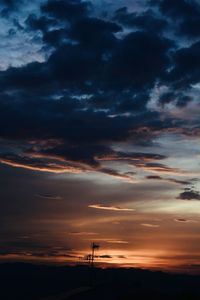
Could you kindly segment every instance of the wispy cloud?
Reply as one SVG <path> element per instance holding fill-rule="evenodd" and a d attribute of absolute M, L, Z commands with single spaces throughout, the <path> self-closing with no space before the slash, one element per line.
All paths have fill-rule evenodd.
<path fill-rule="evenodd" d="M 112 244 L 128 244 L 129 242 L 124 240 L 120 240 L 110 239 L 111 240 L 107 240 L 106 242 Z"/>
<path fill-rule="evenodd" d="M 41 198 L 53 200 L 62 200 L 63 198 L 62 197 L 58 195 L 48 194 L 36 194 L 36 196 Z"/>
<path fill-rule="evenodd" d="M 134 179 L 132 176 L 134 174 L 126 173 L 121 173 L 115 170 L 107 168 L 103 168 L 99 169 L 99 171 L 106 174 L 116 178 L 117 179 L 119 179 L 125 181 L 129 183 L 135 183 L 139 180 Z"/>
<path fill-rule="evenodd" d="M 141 225 L 145 227 L 153 228 L 157 228 L 161 226 L 158 224 L 142 223 Z"/>
<path fill-rule="evenodd" d="M 177 168 L 173 168 L 165 165 L 164 164 L 156 163 L 139 163 L 134 165 L 137 166 L 135 167 L 141 168 L 146 171 L 149 172 L 155 173 L 170 174 L 175 175 L 184 173 L 183 172 L 183 171 Z"/>
<path fill-rule="evenodd" d="M 85 231 L 81 232 L 82 231 L 78 232 L 70 232 L 69 235 L 80 236 L 88 236 L 93 235 L 97 235 L 100 233 L 92 232 L 83 232 Z"/>
<path fill-rule="evenodd" d="M 189 181 L 183 180 L 178 180 L 174 178 L 166 178 L 156 175 L 150 175 L 145 177 L 150 180 L 157 180 L 161 181 L 161 180 L 170 182 L 176 184 L 184 185 L 188 185 L 192 183 L 188 180 Z"/>
<path fill-rule="evenodd" d="M 124 240 L 120 239 L 108 238 L 96 238 L 92 240 L 94 241 L 101 242 L 105 242 L 109 244 L 129 244 L 129 241 Z"/>
<path fill-rule="evenodd" d="M 41 165 L 32 163 L 31 162 L 26 164 L 22 162 L 18 162 L 13 160 L 6 159 L 2 159 L 1 158 L 0 163 L 8 165 L 13 167 L 26 169 L 36 171 L 54 173 L 58 174 L 61 173 L 73 173 L 77 174 L 78 173 L 83 173 L 81 172 L 84 171 L 79 168 L 71 166 L 68 166 L 61 164 L 49 162 L 45 164 Z"/>
<path fill-rule="evenodd" d="M 135 211 L 135 209 L 131 208 L 125 208 L 117 206 L 107 206 L 99 204 L 93 204 L 95 205 L 90 205 L 87 207 L 91 208 L 103 210 L 116 211 Z"/>
<path fill-rule="evenodd" d="M 184 223 L 198 223 L 198 221 L 189 219 L 179 218 L 174 219 L 175 222 Z"/>

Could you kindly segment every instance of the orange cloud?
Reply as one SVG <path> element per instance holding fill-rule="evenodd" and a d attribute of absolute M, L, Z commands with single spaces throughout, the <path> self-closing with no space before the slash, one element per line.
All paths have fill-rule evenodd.
<path fill-rule="evenodd" d="M 6 160 L 2 159 L 4 160 L 0 160 L 0 163 L 8 165 L 14 167 L 22 168 L 30 170 L 43 172 L 58 173 L 72 173 L 76 174 L 81 173 L 84 171 L 80 169 L 75 167 L 69 166 L 67 166 L 50 163 L 45 166 L 27 165 L 29 164 L 18 163 L 10 160 Z"/>
<path fill-rule="evenodd" d="M 99 204 L 93 204 L 95 205 L 90 205 L 87 207 L 91 208 L 103 210 L 118 211 L 135 211 L 135 209 L 129 208 L 124 208 L 116 206 L 107 206 Z"/>
<path fill-rule="evenodd" d="M 145 223 L 140 224 L 145 227 L 156 228 L 160 227 L 160 225 L 158 224 L 153 224 Z"/>

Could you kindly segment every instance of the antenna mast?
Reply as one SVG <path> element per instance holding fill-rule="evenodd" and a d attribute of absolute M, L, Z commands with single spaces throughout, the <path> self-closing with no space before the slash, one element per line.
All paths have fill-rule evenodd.
<path fill-rule="evenodd" d="M 91 255 L 91 265 L 93 268 L 94 264 L 95 254 L 95 250 L 99 249 L 100 247 L 101 246 L 93 242 L 91 245 L 92 254 Z"/>

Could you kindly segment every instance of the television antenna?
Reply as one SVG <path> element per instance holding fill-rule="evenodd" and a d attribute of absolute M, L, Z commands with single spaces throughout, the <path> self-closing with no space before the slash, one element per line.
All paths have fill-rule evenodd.
<path fill-rule="evenodd" d="M 94 266 L 95 252 L 96 249 L 97 251 L 100 247 L 100 245 L 93 242 L 91 244 L 91 253 L 90 257 L 91 259 L 90 260 L 91 266 Z"/>

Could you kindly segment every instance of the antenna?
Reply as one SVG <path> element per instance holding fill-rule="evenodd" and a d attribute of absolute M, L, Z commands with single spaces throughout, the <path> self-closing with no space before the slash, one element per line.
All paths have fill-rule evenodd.
<path fill-rule="evenodd" d="M 95 254 L 95 250 L 96 250 L 100 248 L 100 245 L 97 244 L 93 242 L 91 244 L 92 255 L 91 253 L 91 260 L 90 260 L 92 268 L 94 265 Z"/>

